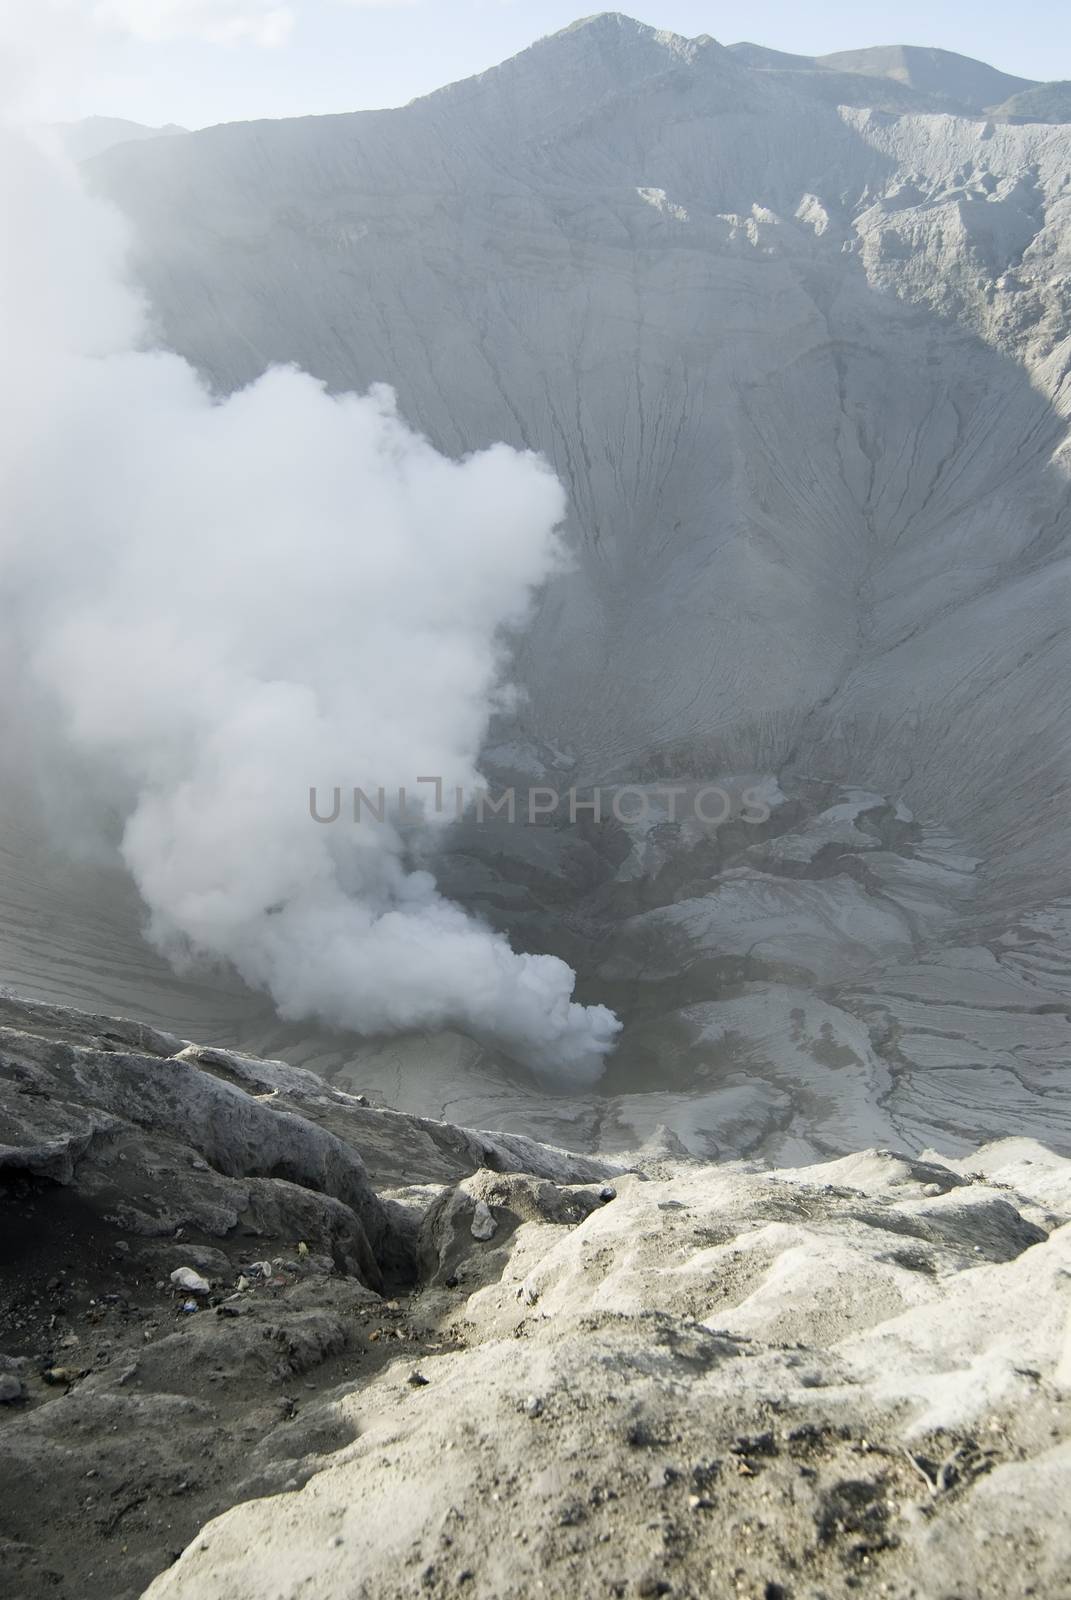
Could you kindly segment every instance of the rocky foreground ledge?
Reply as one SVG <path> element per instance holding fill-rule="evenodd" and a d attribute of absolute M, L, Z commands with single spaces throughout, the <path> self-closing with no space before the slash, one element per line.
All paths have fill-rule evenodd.
<path fill-rule="evenodd" d="M 1005 1138 L 961 1162 L 874 1150 L 794 1171 L 695 1163 L 666 1150 L 613 1163 L 370 1107 L 297 1068 L 193 1045 L 137 1024 L 0 997 L 0 1591 L 11 1598 L 197 1600 L 366 1600 L 417 1595 L 490 1597 L 654 1595 L 800 1600 L 860 1593 L 945 1600 L 1071 1595 L 1071 1344 L 1071 1165 L 1031 1141 Z"/>

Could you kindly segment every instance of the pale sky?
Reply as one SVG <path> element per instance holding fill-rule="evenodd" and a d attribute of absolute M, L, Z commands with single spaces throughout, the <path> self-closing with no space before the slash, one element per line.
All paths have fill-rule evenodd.
<path fill-rule="evenodd" d="M 397 104 L 494 64 L 594 8 L 583 0 L 195 0 L 43 0 L 57 8 L 58 49 L 69 44 L 69 22 L 81 41 L 78 70 L 52 89 L 50 116 L 115 115 L 154 125 L 172 121 L 192 128 L 219 121 L 344 111 Z M 786 51 L 813 54 L 893 42 L 935 46 L 978 57 L 1006 71 L 1031 78 L 1071 78 L 1071 4 L 1066 0 L 907 0 L 894 6 L 855 0 L 822 0 L 812 6 L 796 0 L 736 0 L 709 4 L 698 0 L 648 0 L 623 9 L 643 21 L 690 36 L 708 32 L 725 44 L 745 39 Z"/>

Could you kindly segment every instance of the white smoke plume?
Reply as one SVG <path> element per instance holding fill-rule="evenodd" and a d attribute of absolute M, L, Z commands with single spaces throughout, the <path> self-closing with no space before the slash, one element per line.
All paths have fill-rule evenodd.
<path fill-rule="evenodd" d="M 534 589 L 559 563 L 563 489 L 542 461 L 499 444 L 459 463 L 444 458 L 399 419 L 389 390 L 333 398 L 298 370 L 275 370 L 225 401 L 211 396 L 188 363 L 149 347 L 143 306 L 124 280 L 124 228 L 49 156 L 5 135 L 0 160 L 0 200 L 8 223 L 0 259 L 0 340 L 6 417 L 0 440 L 4 623 L 23 656 L 13 693 L 117 800 L 123 818 L 121 852 L 150 912 L 149 935 L 166 952 L 225 958 L 289 1018 L 315 1018 L 362 1032 L 455 1025 L 498 1040 L 539 1069 L 583 1081 L 596 1076 L 619 1025 L 609 1010 L 573 1003 L 573 972 L 557 958 L 514 954 L 506 941 L 439 896 L 428 873 L 407 870 L 398 834 L 388 825 L 320 827 L 309 818 L 308 787 L 350 782 L 389 791 L 428 773 L 471 790 L 481 741 L 507 669 L 500 630 L 523 621 Z"/>

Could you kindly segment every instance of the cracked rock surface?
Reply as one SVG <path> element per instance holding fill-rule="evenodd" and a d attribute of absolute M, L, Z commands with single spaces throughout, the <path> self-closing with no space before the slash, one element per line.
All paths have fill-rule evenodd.
<path fill-rule="evenodd" d="M 354 1435 L 298 1493 L 242 1505 L 209 1526 L 148 1593 L 160 1597 L 345 1596 L 597 1596 L 617 1594 L 847 1596 L 860 1590 L 903 1596 L 1064 1594 L 1069 1534 L 1057 1510 L 1069 1487 L 1071 1399 L 1061 1367 L 1069 1319 L 1068 1165 L 1023 1140 L 982 1150 L 975 1165 L 914 1162 L 877 1150 L 819 1167 L 763 1172 L 665 1162 L 619 1179 L 617 1197 L 577 1219 L 546 1203 L 538 1215 L 529 1184 L 478 1174 L 476 1182 L 501 1224 L 492 1243 L 468 1241 L 450 1202 L 429 1214 L 429 1228 L 446 1243 L 452 1272 L 413 1294 L 412 1310 L 450 1340 L 422 1359 L 414 1387 L 406 1353 L 334 1404 Z"/>
<path fill-rule="evenodd" d="M 296 1068 L 168 1039 L 140 1025 L 7 998 L 1 1012 L 0 1568 L 5 1595 L 80 1600 L 351 1597 L 680 1595 L 843 1596 L 864 1590 L 928 1600 L 1064 1594 L 1071 1550 L 1061 1508 L 1071 1487 L 1071 1164 L 1030 1139 L 1003 1139 L 959 1160 L 876 1148 L 816 1165 L 707 1164 L 671 1149 L 602 1164 L 527 1142 L 369 1108 Z M 183 1113 L 153 1134 L 115 1108 L 132 1067 Z M 209 1294 L 190 1297 L 172 1273 L 204 1279 Z M 249 1173 L 276 1161 L 285 1134 L 287 1174 Z"/>
<path fill-rule="evenodd" d="M 0 995 L 0 1588 L 6 1596 L 131 1597 L 181 1549 L 203 1519 L 237 1500 L 296 1486 L 353 1431 L 332 1412 L 333 1395 L 401 1353 L 425 1355 L 452 1341 L 417 1312 L 410 1294 L 436 1249 L 427 1222 L 477 1170 L 486 1184 L 468 1203 L 468 1223 L 482 1194 L 517 1193 L 530 1184 L 534 1207 L 577 1219 L 595 1204 L 588 1185 L 598 1190 L 619 1167 L 510 1138 L 375 1109 L 300 1069 L 188 1043 L 134 1022 L 31 1002 Z"/>

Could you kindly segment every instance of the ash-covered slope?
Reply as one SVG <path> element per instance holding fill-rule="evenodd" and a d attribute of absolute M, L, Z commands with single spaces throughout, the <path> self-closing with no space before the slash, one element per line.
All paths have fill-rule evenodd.
<path fill-rule="evenodd" d="M 1034 122 L 1065 123 L 1071 120 L 1071 80 L 1057 80 L 1036 85 L 1014 94 L 997 109 L 997 114 L 1003 119 L 1014 122 Z"/>
<path fill-rule="evenodd" d="M 1068 364 L 1071 132 L 1044 127 L 990 129 L 946 117 L 878 117 L 819 104 L 769 74 L 750 71 L 709 38 L 687 42 L 609 14 L 552 37 L 502 67 L 395 112 L 223 127 L 179 141 L 118 149 L 93 166 L 94 179 L 136 222 L 139 263 L 168 339 L 229 388 L 277 361 L 298 361 L 340 389 L 384 378 L 397 386 L 405 413 L 454 453 L 499 436 L 546 451 L 569 487 L 579 570 L 552 590 L 522 657 L 525 732 L 562 750 L 583 776 L 633 774 L 655 747 L 693 742 L 709 761 L 764 768 L 791 759 L 887 790 L 910 782 L 913 799 L 1001 851 L 1021 890 L 1053 881 L 1048 806 L 1063 766 L 1062 563 L 1068 524 L 1062 407 Z"/>
<path fill-rule="evenodd" d="M 580 968 L 586 997 L 619 1005 L 627 1027 L 603 1097 L 552 1101 L 471 1040 L 410 1038 L 366 1047 L 284 1029 L 216 974 L 180 984 L 137 948 L 132 897 L 84 871 L 72 890 L 23 818 L 7 812 L 6 973 L 37 994 L 98 993 L 165 1026 L 293 1053 L 401 1104 L 523 1126 L 592 1150 L 670 1124 L 691 1149 L 794 1159 L 884 1138 L 961 1149 L 1014 1125 L 1067 1140 L 1068 839 L 1067 412 L 1071 399 L 1071 128 L 907 112 L 892 114 L 817 96 L 790 73 L 750 66 L 707 37 L 689 42 L 611 14 L 576 25 L 494 70 L 396 111 L 240 125 L 114 149 L 87 168 L 134 222 L 137 262 L 167 340 L 229 390 L 276 361 L 298 361 L 337 390 L 390 381 L 408 418 L 455 455 L 498 438 L 544 451 L 568 486 L 575 569 L 551 585 L 516 661 L 528 697 L 489 753 L 488 771 L 508 782 L 749 778 L 774 801 L 767 832 L 691 833 L 656 811 L 650 829 L 503 828 L 459 833 L 439 870 L 445 886 L 535 948 L 556 950 Z"/>

